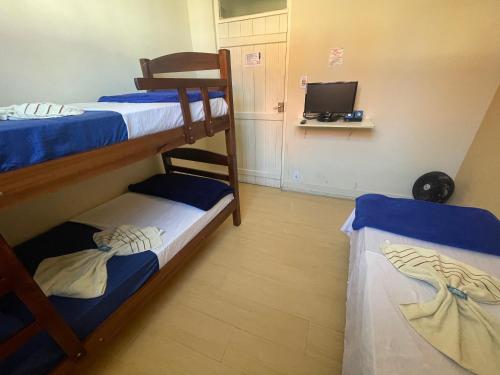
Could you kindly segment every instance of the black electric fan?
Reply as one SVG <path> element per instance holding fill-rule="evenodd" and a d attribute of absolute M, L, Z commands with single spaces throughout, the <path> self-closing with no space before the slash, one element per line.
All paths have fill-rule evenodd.
<path fill-rule="evenodd" d="M 437 171 L 430 172 L 423 175 L 417 179 L 413 186 L 412 193 L 415 199 L 440 203 L 445 203 L 450 198 L 454 191 L 455 185 L 453 179 L 445 173 Z"/>

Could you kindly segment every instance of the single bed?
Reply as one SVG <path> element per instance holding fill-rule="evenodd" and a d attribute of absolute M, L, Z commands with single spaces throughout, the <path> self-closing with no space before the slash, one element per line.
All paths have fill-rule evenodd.
<path fill-rule="evenodd" d="M 430 242 L 366 226 L 357 230 L 353 230 L 353 223 L 356 215 L 354 211 L 343 226 L 341 230 L 350 237 L 350 252 L 343 368 L 343 375 L 395 374 L 427 374 L 432 375 L 471 374 L 437 350 L 421 337 L 409 324 L 399 310 L 399 304 L 428 301 L 435 296 L 435 290 L 428 284 L 408 277 L 396 270 L 383 254 L 380 246 L 388 241 L 393 244 L 407 244 L 434 249 L 445 255 L 476 267 L 496 277 L 500 277 L 500 256 Z M 500 305 L 491 305 L 481 304 L 482 308 L 500 319 Z"/>
<path fill-rule="evenodd" d="M 207 212 L 186 204 L 157 197 L 129 192 L 86 212 L 59 226 L 15 248 L 18 257 L 30 273 L 34 273 L 39 263 L 47 257 L 61 255 L 93 247 L 92 234 L 100 230 L 111 229 L 125 223 L 140 227 L 155 226 L 163 230 L 163 244 L 159 247 L 146 252 L 122 257 L 113 257 L 108 263 L 108 285 L 105 293 L 102 297 L 90 299 L 66 298 L 54 296 L 50 297 L 51 302 L 80 339 L 84 339 L 118 308 L 125 301 L 142 287 L 144 283 L 164 267 L 191 241 L 235 199 L 232 193 L 224 197 Z M 0 374 L 47 374 L 64 357 L 64 353 L 48 335 L 44 333 L 38 335 L 0 365 Z M 12 295 L 0 300 L 0 324 L 7 324 L 6 316 L 15 324 L 10 324 L 13 331 L 29 324 L 34 319 L 27 309 Z"/>

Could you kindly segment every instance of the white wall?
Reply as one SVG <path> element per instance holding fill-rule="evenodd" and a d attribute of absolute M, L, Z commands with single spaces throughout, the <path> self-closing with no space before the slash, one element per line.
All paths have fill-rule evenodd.
<path fill-rule="evenodd" d="M 467 0 L 376 1 L 366 0 L 293 0 L 292 2 L 284 179 L 284 188 L 327 194 L 354 196 L 366 192 L 384 193 L 399 196 L 411 195 L 411 186 L 417 177 L 427 171 L 441 170 L 454 177 L 476 132 L 500 80 L 500 35 L 498 31 L 500 12 L 498 0 L 471 1 Z M 377 127 L 372 131 L 320 130 L 301 130 L 296 125 L 296 118 L 303 110 L 304 92 L 299 87 L 299 77 L 307 73 L 311 82 L 358 80 L 359 84 L 357 108 L 365 110 Z M 331 47 L 345 48 L 344 66 L 328 67 L 328 54 Z M 299 183 L 293 182 L 292 173 L 297 169 L 302 177 Z"/>
<path fill-rule="evenodd" d="M 0 106 L 29 101 L 46 101 L 65 102 L 92 101 L 104 94 L 120 93 L 135 90 L 133 78 L 141 75 L 138 59 L 142 57 L 154 57 L 167 53 L 192 49 L 187 8 L 184 0 L 105 0 L 45 0 L 41 2 L 34 0 L 4 0 L 1 5 L 0 16 L 1 53 L 0 70 Z"/>
<path fill-rule="evenodd" d="M 0 106 L 31 101 L 51 101 L 64 103 L 88 101 L 94 101 L 101 95 L 134 91 L 133 78 L 141 75 L 138 59 L 142 57 L 156 57 L 164 54 L 192 49 L 188 12 L 185 0 L 46 0 L 42 2 L 33 0 L 5 0 L 1 2 L 0 17 Z M 64 189 L 55 193 L 46 194 L 12 207 L 0 211 L 0 231 L 13 245 L 124 192 L 129 183 L 138 181 L 160 171 L 158 159 L 152 158 Z"/>

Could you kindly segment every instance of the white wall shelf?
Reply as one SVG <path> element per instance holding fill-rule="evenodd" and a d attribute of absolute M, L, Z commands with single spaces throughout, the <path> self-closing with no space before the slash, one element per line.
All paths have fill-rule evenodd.
<path fill-rule="evenodd" d="M 360 129 L 373 129 L 375 126 L 373 122 L 369 119 L 364 119 L 360 122 L 345 122 L 340 120 L 335 122 L 321 122 L 315 119 L 311 120 L 307 120 L 306 124 L 301 124 L 299 118 L 297 125 L 302 128 L 337 128 Z"/>

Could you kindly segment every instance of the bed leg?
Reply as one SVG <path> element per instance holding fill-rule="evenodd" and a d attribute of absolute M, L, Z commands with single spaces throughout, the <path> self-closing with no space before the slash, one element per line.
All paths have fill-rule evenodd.
<path fill-rule="evenodd" d="M 228 85 L 225 91 L 226 97 L 229 107 L 229 129 L 225 130 L 226 152 L 227 150 L 229 182 L 234 191 L 234 196 L 236 204 L 236 208 L 233 212 L 233 224 L 238 227 L 241 223 L 240 202 L 239 196 L 238 173 L 236 155 L 236 141 L 235 132 L 234 109 L 232 86 L 231 64 L 230 51 L 226 49 L 221 49 L 219 52 L 220 78 L 227 79 Z"/>
<path fill-rule="evenodd" d="M 233 222 L 234 226 L 239 226 L 241 223 L 240 200 L 239 195 L 239 189 L 238 174 L 236 154 L 236 141 L 234 131 L 234 126 L 225 131 L 226 144 L 228 163 L 228 170 L 229 180 L 230 184 L 234 191 L 234 197 L 236 202 L 236 206 L 233 212 Z"/>

